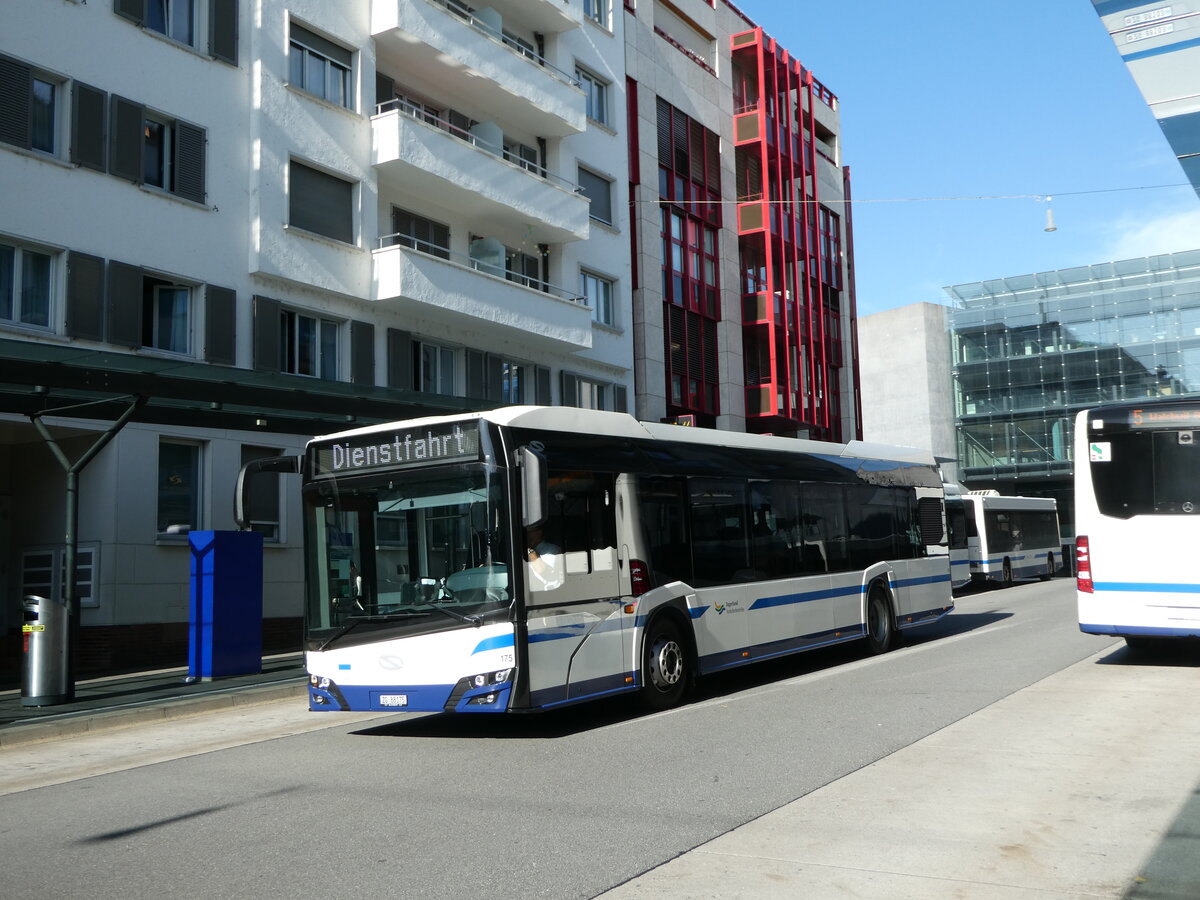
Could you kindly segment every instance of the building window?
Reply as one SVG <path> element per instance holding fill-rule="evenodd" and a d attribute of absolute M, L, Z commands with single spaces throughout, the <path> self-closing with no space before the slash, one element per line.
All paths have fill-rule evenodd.
<path fill-rule="evenodd" d="M 46 598 L 65 598 L 66 573 L 65 568 L 65 546 L 60 545 L 44 548 L 32 548 L 22 551 L 21 585 L 20 596 L 30 595 Z M 75 594 L 82 607 L 93 608 L 99 605 L 95 590 L 98 582 L 99 543 L 80 543 L 76 549 Z"/>
<path fill-rule="evenodd" d="M 565 371 L 561 373 L 562 405 L 580 408 L 623 412 L 627 411 L 627 389 L 622 385 L 599 381 Z"/>
<path fill-rule="evenodd" d="M 449 259 L 449 226 L 394 206 L 392 212 L 392 245 L 398 245 L 417 250 L 445 259 Z"/>
<path fill-rule="evenodd" d="M 201 449 L 199 445 L 164 440 L 160 442 L 158 458 L 157 531 L 159 537 L 183 535 L 200 528 L 201 467 L 200 463 Z"/>
<path fill-rule="evenodd" d="M 591 201 L 590 212 L 591 218 L 609 225 L 613 225 L 613 216 L 611 190 L 611 182 L 605 178 L 582 167 L 578 167 L 578 180 L 582 193 Z"/>
<path fill-rule="evenodd" d="M 526 364 L 503 359 L 500 365 L 502 382 L 501 389 L 501 401 L 506 404 L 521 404 L 532 402 L 534 394 L 531 367 Z"/>
<path fill-rule="evenodd" d="M 0 243 L 0 321 L 15 324 L 46 328 L 50 327 L 50 314 L 52 285 L 53 258 L 50 254 Z"/>
<path fill-rule="evenodd" d="M 143 279 L 142 346 L 173 353 L 188 354 L 191 350 L 191 288 L 148 276 Z"/>
<path fill-rule="evenodd" d="M 353 212 L 354 184 L 294 161 L 290 164 L 289 197 L 289 225 L 347 243 L 354 243 Z"/>
<path fill-rule="evenodd" d="M 292 85 L 328 102 L 348 108 L 354 108 L 351 81 L 352 56 L 351 51 L 292 22 L 289 31 L 289 81 Z"/>
<path fill-rule="evenodd" d="M 451 396 L 456 395 L 457 353 L 455 349 L 420 341 L 418 347 L 419 351 L 415 356 L 414 386 L 417 390 Z"/>
<path fill-rule="evenodd" d="M 580 288 L 581 294 L 586 298 L 592 310 L 593 318 L 596 322 L 610 326 L 614 326 L 613 306 L 612 302 L 614 282 L 610 279 L 581 269 Z"/>
<path fill-rule="evenodd" d="M 144 26 L 188 46 L 194 46 L 196 27 L 195 17 L 196 13 L 194 0 L 146 0 Z"/>
<path fill-rule="evenodd" d="M 266 542 L 279 542 L 281 537 L 280 528 L 280 479 L 276 477 L 260 477 L 249 480 L 246 511 L 251 530 L 260 533 Z M 268 448 L 246 445 L 241 446 L 241 463 L 243 467 L 252 461 L 280 456 L 283 452 L 278 448 Z"/>
<path fill-rule="evenodd" d="M 31 141 L 32 149 L 38 150 L 51 154 L 56 153 L 56 111 L 58 87 L 55 83 L 36 77 L 32 78 L 32 102 Z"/>
<path fill-rule="evenodd" d="M 282 310 L 281 315 L 280 346 L 281 370 L 286 373 L 309 376 L 329 380 L 336 380 L 338 367 L 338 323 L 290 310 Z"/>
<path fill-rule="evenodd" d="M 603 125 L 609 125 L 608 104 L 608 83 L 597 76 L 581 68 L 576 68 L 576 74 L 586 95 L 586 111 L 589 118 Z"/>
<path fill-rule="evenodd" d="M 584 15 L 602 27 L 609 28 L 609 0 L 584 0 Z"/>

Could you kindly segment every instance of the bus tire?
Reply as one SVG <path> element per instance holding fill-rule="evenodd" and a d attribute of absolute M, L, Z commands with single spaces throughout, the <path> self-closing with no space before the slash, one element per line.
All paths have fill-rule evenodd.
<path fill-rule="evenodd" d="M 645 632 L 642 651 L 642 673 L 641 698 L 644 705 L 653 710 L 665 710 L 678 705 L 686 694 L 691 678 L 691 663 L 688 647 L 679 627 L 672 619 L 666 616 L 657 616 Z"/>
<path fill-rule="evenodd" d="M 1007 588 L 1012 586 L 1014 582 L 1012 565 L 1009 559 L 1005 558 L 1003 562 L 1001 583 L 1003 587 Z"/>
<path fill-rule="evenodd" d="M 881 654 L 890 650 L 896 638 L 896 630 L 888 593 L 882 584 L 877 581 L 870 586 L 867 597 L 866 634 L 868 646 L 872 654 Z"/>
<path fill-rule="evenodd" d="M 1055 573 L 1055 564 L 1054 555 L 1052 552 L 1047 554 L 1047 568 L 1045 573 L 1040 578 L 1040 580 L 1045 581 L 1051 580 Z"/>

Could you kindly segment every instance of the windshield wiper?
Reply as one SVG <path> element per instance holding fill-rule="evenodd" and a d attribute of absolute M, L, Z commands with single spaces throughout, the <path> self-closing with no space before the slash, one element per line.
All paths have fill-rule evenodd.
<path fill-rule="evenodd" d="M 466 615 L 445 607 L 439 606 L 435 604 L 426 604 L 418 608 L 423 610 L 428 609 L 441 613 L 444 615 L 469 624 L 475 627 L 481 627 L 483 622 L 482 617 Z"/>
<path fill-rule="evenodd" d="M 355 616 L 351 617 L 319 646 L 316 652 L 320 652 L 324 650 L 331 644 L 342 637 L 363 622 L 380 622 L 393 621 L 412 617 L 413 613 L 394 613 L 388 614 Z"/>

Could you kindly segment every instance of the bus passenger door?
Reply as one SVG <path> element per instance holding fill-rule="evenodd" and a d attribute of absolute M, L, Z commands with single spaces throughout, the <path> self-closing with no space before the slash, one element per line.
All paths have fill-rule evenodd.
<path fill-rule="evenodd" d="M 529 680 L 532 705 L 543 706 L 616 690 L 624 686 L 625 624 L 620 594 L 616 529 L 616 499 L 612 474 L 553 470 L 549 471 L 545 521 L 527 529 L 524 570 L 529 641 Z"/>

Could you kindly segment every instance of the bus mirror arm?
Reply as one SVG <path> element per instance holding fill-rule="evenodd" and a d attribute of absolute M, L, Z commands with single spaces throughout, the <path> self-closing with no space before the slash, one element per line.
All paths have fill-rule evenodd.
<path fill-rule="evenodd" d="M 536 452 L 528 447 L 523 447 L 517 452 L 522 477 L 521 481 L 523 506 L 522 524 L 525 529 L 545 521 L 545 499 L 547 495 L 547 476 L 543 458 Z"/>
<path fill-rule="evenodd" d="M 236 484 L 234 517 L 238 530 L 249 531 L 251 527 L 248 517 L 248 490 L 251 477 L 263 472 L 273 472 L 287 474 L 298 474 L 301 470 L 302 458 L 296 454 L 252 460 L 244 465 L 240 470 Z"/>

